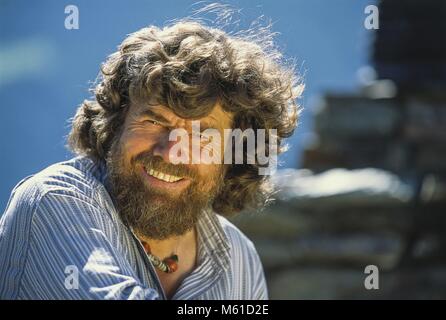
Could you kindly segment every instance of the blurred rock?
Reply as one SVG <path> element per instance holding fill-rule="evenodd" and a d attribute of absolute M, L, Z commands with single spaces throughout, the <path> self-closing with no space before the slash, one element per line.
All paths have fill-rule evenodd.
<path fill-rule="evenodd" d="M 419 171 L 426 172 L 432 171 L 436 172 L 440 171 L 446 171 L 446 143 L 433 143 L 431 144 L 420 144 L 417 149 L 416 160 L 416 165 Z"/>
<path fill-rule="evenodd" d="M 363 232 L 398 232 L 403 233 L 409 231 L 412 225 L 412 220 L 411 213 L 406 208 L 362 207 L 347 207 L 330 210 L 328 207 L 303 208 L 297 209 L 290 203 L 277 200 L 276 204 L 270 206 L 264 213 L 252 216 L 248 215 L 240 215 L 230 219 L 246 234 L 251 237 L 261 237 L 272 238 L 277 240 L 284 239 L 291 239 L 301 235 L 315 232 L 334 233 L 344 234 L 350 232 L 354 233 Z"/>
<path fill-rule="evenodd" d="M 446 177 L 441 176 L 433 174 L 428 174 L 424 179 L 422 184 L 421 195 L 421 199 L 423 203 L 446 203 Z"/>
<path fill-rule="evenodd" d="M 303 154 L 302 167 L 311 169 L 316 172 L 322 172 L 337 167 L 349 169 L 355 169 L 371 167 L 379 168 L 396 173 L 403 172 L 408 168 L 408 158 L 410 150 L 408 143 L 399 139 L 390 140 L 382 137 L 368 137 L 345 139 L 337 139 L 334 137 L 327 137 L 323 138 L 319 137 L 317 143 L 306 147 Z"/>
<path fill-rule="evenodd" d="M 279 273 L 270 279 L 268 283 L 270 297 L 277 299 L 339 299 L 351 296 L 356 292 L 361 290 L 365 290 L 363 286 L 364 276 L 363 271 L 356 269 L 332 269 L 317 267 L 308 267 L 304 268 L 290 268 Z"/>
<path fill-rule="evenodd" d="M 262 213 L 242 214 L 231 218 L 232 221 L 247 234 L 250 236 L 259 236 L 273 238 L 292 238 L 308 230 L 310 226 L 311 221 L 303 216 L 296 213 L 293 208 L 286 203 L 282 204 L 276 203 L 266 208 Z"/>
<path fill-rule="evenodd" d="M 398 105 L 395 99 L 371 99 L 358 96 L 326 96 L 324 102 L 317 110 L 315 117 L 315 130 L 322 136 L 350 137 L 351 136 L 359 137 L 364 136 L 386 136 L 391 135 L 396 128 L 400 119 L 400 114 L 398 111 Z"/>
<path fill-rule="evenodd" d="M 443 143 L 446 141 L 446 97 L 440 100 L 438 98 L 434 99 L 426 97 L 422 98 L 418 97 L 409 98 L 407 104 L 407 118 L 404 124 L 404 134 L 408 141 L 425 144 L 426 142 Z"/>
<path fill-rule="evenodd" d="M 340 266 L 359 266 L 371 264 L 375 264 L 380 265 L 383 269 L 390 269 L 395 266 L 401 253 L 402 243 L 398 235 L 384 234 L 354 234 L 350 235 L 318 234 L 317 233 L 302 236 L 292 240 L 284 241 L 269 241 L 265 239 L 255 239 L 256 247 L 266 270 L 281 268 L 292 265 L 299 266 L 307 265 Z"/>
<path fill-rule="evenodd" d="M 320 267 L 297 267 L 286 269 L 270 278 L 268 282 L 270 298 L 279 299 L 392 299 L 443 299 L 446 295 L 446 269 L 439 267 L 424 267 L 413 269 L 406 269 L 390 272 L 379 272 L 379 289 L 373 290 L 365 289 L 364 282 L 366 275 L 364 271 L 365 266 L 354 268 L 326 268 Z"/>
<path fill-rule="evenodd" d="M 335 208 L 344 207 L 399 206 L 406 205 L 413 196 L 414 192 L 414 186 L 404 182 L 394 174 L 377 169 L 372 168 L 355 170 L 335 169 L 329 170 L 323 173 L 314 175 L 306 171 L 302 171 L 290 169 L 281 171 L 274 178 L 279 190 L 278 195 L 279 199 L 290 202 L 297 208 L 310 208 L 314 210 L 318 208 L 329 208 L 332 210 Z"/>

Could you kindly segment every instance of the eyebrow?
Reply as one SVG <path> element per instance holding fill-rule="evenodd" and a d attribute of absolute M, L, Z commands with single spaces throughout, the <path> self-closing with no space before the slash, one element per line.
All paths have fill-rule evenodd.
<path fill-rule="evenodd" d="M 140 112 L 140 116 L 147 116 L 151 118 L 164 124 L 170 124 L 170 122 L 163 116 L 155 112 L 152 109 L 149 108 L 145 109 Z M 218 129 L 219 127 L 216 122 L 217 121 L 209 121 L 197 119 L 200 123 L 200 131 L 203 131 L 207 129 Z M 216 120 L 215 117 L 214 120 Z"/>
<path fill-rule="evenodd" d="M 146 116 L 150 117 L 155 120 L 165 124 L 169 124 L 170 122 L 163 116 L 159 114 L 148 108 L 140 112 L 140 116 Z"/>

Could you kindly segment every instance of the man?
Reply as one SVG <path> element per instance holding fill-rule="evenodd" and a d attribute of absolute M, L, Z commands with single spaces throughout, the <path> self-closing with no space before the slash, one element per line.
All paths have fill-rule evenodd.
<path fill-rule="evenodd" d="M 68 161 L 55 164 L 36 174 L 21 181 L 14 189 L 0 224 L 0 297 L 4 299 L 267 299 L 267 291 L 262 266 L 252 242 L 224 217 L 249 208 L 262 207 L 269 198 L 269 176 L 259 174 L 260 164 L 255 154 L 260 148 L 243 148 L 242 161 L 234 160 L 237 155 L 225 159 L 228 150 L 233 150 L 233 139 L 217 141 L 229 129 L 259 129 L 276 132 L 275 139 L 280 151 L 282 139 L 291 135 L 296 125 L 298 88 L 292 70 L 282 66 L 275 51 L 263 46 L 261 39 L 235 37 L 196 22 L 185 20 L 164 28 L 148 27 L 130 35 L 102 66 L 100 79 L 95 89 L 95 100 L 82 103 L 74 118 L 68 144 L 78 156 Z M 204 161 L 205 154 L 212 155 L 212 161 Z M 171 139 L 174 131 L 180 134 L 178 139 Z M 197 121 L 200 128 L 198 132 L 193 128 Z M 267 138 L 266 144 L 272 144 L 271 138 Z"/>

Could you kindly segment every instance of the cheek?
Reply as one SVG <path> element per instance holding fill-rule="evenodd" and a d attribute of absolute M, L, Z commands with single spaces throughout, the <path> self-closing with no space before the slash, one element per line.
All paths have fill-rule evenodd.
<path fill-rule="evenodd" d="M 125 158 L 127 162 L 132 158 L 143 152 L 145 152 L 151 149 L 153 145 L 155 140 L 153 134 L 149 134 L 141 130 L 139 131 L 125 131 L 121 137 L 120 142 L 122 151 Z"/>

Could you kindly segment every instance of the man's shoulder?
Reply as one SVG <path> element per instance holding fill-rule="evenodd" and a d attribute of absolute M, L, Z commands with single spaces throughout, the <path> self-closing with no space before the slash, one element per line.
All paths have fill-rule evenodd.
<path fill-rule="evenodd" d="M 6 211 L 19 211 L 25 216 L 25 212 L 31 212 L 35 210 L 48 195 L 56 195 L 74 197 L 80 198 L 85 200 L 95 199 L 95 191 L 101 184 L 99 172 L 100 172 L 100 165 L 88 158 L 84 157 L 77 157 L 70 160 L 53 164 L 35 174 L 22 179 L 13 189 L 11 195 Z"/>
<path fill-rule="evenodd" d="M 36 185 L 41 192 L 60 192 L 69 190 L 76 191 L 87 194 L 101 184 L 100 177 L 101 165 L 86 157 L 77 157 L 67 161 L 56 163 L 48 167 L 34 175 L 30 178 L 30 183 Z"/>
<path fill-rule="evenodd" d="M 86 157 L 77 157 L 67 161 L 55 163 L 35 174 L 27 177 L 20 182 L 14 189 L 13 192 L 17 191 L 21 191 L 25 189 L 30 189 L 37 194 L 43 195 L 49 192 L 60 193 L 72 191 L 88 194 L 92 192 L 100 183 L 99 175 L 100 169 L 100 165 L 97 163 Z"/>

